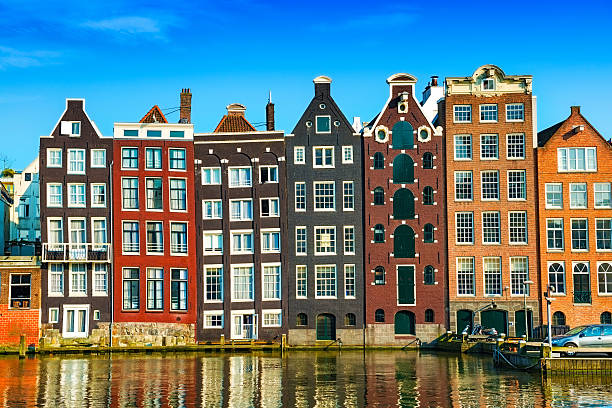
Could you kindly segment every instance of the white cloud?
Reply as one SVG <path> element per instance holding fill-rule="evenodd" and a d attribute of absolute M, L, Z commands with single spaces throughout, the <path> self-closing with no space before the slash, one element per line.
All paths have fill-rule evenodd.
<path fill-rule="evenodd" d="M 159 34 L 162 30 L 160 22 L 147 17 L 129 16 L 125 16 L 123 17 L 119 17 L 95 21 L 88 21 L 82 24 L 83 27 L 99 30 L 125 34 Z"/>
<path fill-rule="evenodd" d="M 60 54 L 56 52 L 46 51 L 42 50 L 24 51 L 9 47 L 4 46 L 0 46 L 0 70 L 6 69 L 10 67 L 21 68 L 28 68 L 56 63 L 56 59 Z"/>

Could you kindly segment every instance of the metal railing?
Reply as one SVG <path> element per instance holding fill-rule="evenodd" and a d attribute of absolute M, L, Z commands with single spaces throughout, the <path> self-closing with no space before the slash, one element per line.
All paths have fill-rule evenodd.
<path fill-rule="evenodd" d="M 574 303 L 577 304 L 590 304 L 591 302 L 591 291 L 574 291 L 573 293 L 574 299 Z"/>
<path fill-rule="evenodd" d="M 171 244 L 170 252 L 173 253 L 187 253 L 187 244 Z"/>
<path fill-rule="evenodd" d="M 111 262 L 112 254 L 112 245 L 108 243 L 43 243 L 42 252 L 42 262 L 49 262 L 60 261 L 65 262 Z"/>
<path fill-rule="evenodd" d="M 152 253 L 162 253 L 164 252 L 164 248 L 163 243 L 147 243 L 147 252 Z"/>

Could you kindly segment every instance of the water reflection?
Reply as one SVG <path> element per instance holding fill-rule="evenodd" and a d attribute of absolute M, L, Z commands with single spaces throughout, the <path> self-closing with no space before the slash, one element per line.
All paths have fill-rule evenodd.
<path fill-rule="evenodd" d="M 182 354 L 93 356 L 84 358 L 68 357 L 45 357 L 22 360 L 6 357 L 0 359 L 0 407 L 28 407 L 32 406 L 61 407 L 280 407 L 460 407 L 591 407 L 612 406 L 611 377 L 597 376 L 554 377 L 542 379 L 540 375 L 495 369 L 487 358 L 394 351 L 378 352 L 291 352 L 282 357 L 276 354 Z"/>

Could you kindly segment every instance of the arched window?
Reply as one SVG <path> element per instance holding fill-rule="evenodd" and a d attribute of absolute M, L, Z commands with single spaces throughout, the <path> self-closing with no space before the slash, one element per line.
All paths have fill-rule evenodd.
<path fill-rule="evenodd" d="M 297 315 L 296 324 L 298 326 L 307 326 L 308 322 L 308 319 L 306 314 L 304 313 L 300 313 Z"/>
<path fill-rule="evenodd" d="M 564 264 L 555 262 L 549 265 L 548 271 L 548 275 L 549 285 L 552 286 L 555 293 L 565 293 L 565 285 Z"/>
<path fill-rule="evenodd" d="M 384 243 L 385 241 L 385 230 L 383 225 L 381 224 L 377 224 L 374 228 L 374 242 L 377 243 Z"/>
<path fill-rule="evenodd" d="M 433 243 L 434 241 L 434 226 L 431 224 L 426 224 L 424 227 L 424 242 L 427 243 Z"/>
<path fill-rule="evenodd" d="M 433 266 L 429 265 L 427 265 L 424 270 L 424 283 L 427 285 L 431 285 L 435 284 L 435 270 Z"/>
<path fill-rule="evenodd" d="M 375 322 L 377 322 L 381 323 L 385 322 L 385 314 L 384 310 L 380 309 L 377 309 L 375 312 Z"/>
<path fill-rule="evenodd" d="M 412 125 L 406 121 L 399 121 L 393 126 L 392 131 L 392 147 L 395 149 L 412 149 L 414 146 L 414 133 Z"/>
<path fill-rule="evenodd" d="M 423 156 L 423 169 L 433 169 L 433 157 L 432 153 L 429 152 L 425 152 Z"/>
<path fill-rule="evenodd" d="M 393 200 L 393 215 L 394 219 L 398 220 L 407 219 L 414 219 L 415 215 L 415 205 L 414 196 L 410 190 L 403 188 L 401 188 L 394 193 Z"/>
<path fill-rule="evenodd" d="M 395 258 L 415 258 L 415 235 L 413 229 L 409 226 L 404 224 L 397 227 L 394 232 L 394 249 L 393 253 Z"/>
<path fill-rule="evenodd" d="M 351 313 L 349 313 L 345 315 L 345 319 L 344 320 L 345 326 L 356 326 L 356 318 L 355 314 Z"/>
<path fill-rule="evenodd" d="M 384 267 L 378 265 L 375 269 L 374 274 L 375 272 L 374 281 L 375 285 L 384 285 L 385 283 L 385 271 Z"/>
<path fill-rule="evenodd" d="M 432 187 L 428 186 L 424 188 L 423 193 L 423 204 L 426 205 L 433 205 L 434 203 L 434 191 Z"/>
<path fill-rule="evenodd" d="M 431 323 L 434 322 L 435 318 L 435 314 L 433 310 L 431 309 L 427 309 L 425 312 L 425 322 Z"/>
<path fill-rule="evenodd" d="M 414 162 L 411 157 L 406 154 L 400 154 L 394 158 L 393 163 L 393 183 L 396 184 L 410 183 L 414 183 Z"/>
<path fill-rule="evenodd" d="M 599 294 L 612 294 L 612 264 L 605 262 L 598 265 L 598 278 Z"/>
<path fill-rule="evenodd" d="M 376 187 L 374 190 L 374 205 L 384 205 L 384 191 L 382 187 Z"/>
<path fill-rule="evenodd" d="M 601 314 L 600 319 L 601 324 L 612 324 L 612 315 L 610 312 L 606 311 Z"/>
<path fill-rule="evenodd" d="M 566 323 L 565 313 L 558 311 L 554 313 L 552 317 L 552 325 L 559 326 L 564 326 Z"/>
<path fill-rule="evenodd" d="M 382 153 L 380 152 L 376 152 L 374 155 L 374 169 L 384 169 L 384 157 Z"/>

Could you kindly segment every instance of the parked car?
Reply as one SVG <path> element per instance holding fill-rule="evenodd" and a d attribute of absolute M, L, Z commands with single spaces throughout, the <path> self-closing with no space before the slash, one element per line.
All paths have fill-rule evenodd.
<path fill-rule="evenodd" d="M 552 346 L 571 347 L 585 347 L 589 348 L 606 347 L 612 347 L 612 324 L 594 324 L 575 327 L 564 334 L 559 336 L 554 336 L 552 339 Z M 573 355 L 576 353 L 568 351 L 566 355 Z M 612 353 L 607 353 L 611 355 Z"/>

